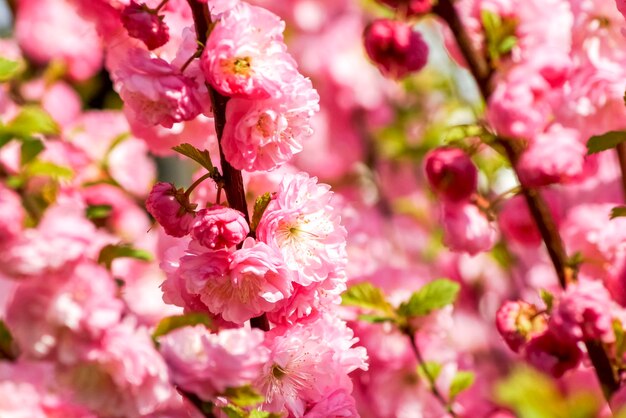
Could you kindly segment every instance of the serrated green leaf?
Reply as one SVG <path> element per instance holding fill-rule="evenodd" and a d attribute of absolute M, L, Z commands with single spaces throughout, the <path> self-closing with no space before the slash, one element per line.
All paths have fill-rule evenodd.
<path fill-rule="evenodd" d="M 257 198 L 255 202 L 254 207 L 253 214 L 250 227 L 252 231 L 256 231 L 257 226 L 261 219 L 264 212 L 269 204 L 271 200 L 271 194 L 268 192 Z"/>
<path fill-rule="evenodd" d="M 393 310 L 390 304 L 386 301 L 383 291 L 368 282 L 363 282 L 349 287 L 342 295 L 342 304 L 345 306 L 353 306 L 376 311 L 386 314 L 386 316 L 393 316 Z"/>
<path fill-rule="evenodd" d="M 31 139 L 22 141 L 21 150 L 21 165 L 23 166 L 29 163 L 35 159 L 44 149 L 44 144 L 40 140 L 34 139 Z"/>
<path fill-rule="evenodd" d="M 610 131 L 601 135 L 593 136 L 588 140 L 587 145 L 587 154 L 590 155 L 613 148 L 622 143 L 626 141 L 626 131 Z"/>
<path fill-rule="evenodd" d="M 60 132 L 59 127 L 49 114 L 41 108 L 37 106 L 25 106 L 15 118 L 9 122 L 5 128 L 10 134 L 23 139 L 27 139 L 37 134 L 46 135 L 55 135 Z"/>
<path fill-rule="evenodd" d="M 540 289 L 540 296 L 546 306 L 546 311 L 551 312 L 553 305 L 554 298 L 553 294 L 544 289 Z"/>
<path fill-rule="evenodd" d="M 458 394 L 472 386 L 475 380 L 475 376 L 474 373 L 467 371 L 459 371 L 453 378 L 450 385 L 449 394 L 449 399 L 453 400 Z"/>
<path fill-rule="evenodd" d="M 417 366 L 417 371 L 418 375 L 422 377 L 425 381 L 431 384 L 431 378 L 433 382 L 436 381 L 440 374 L 442 369 L 442 364 L 434 361 L 427 361 Z"/>
<path fill-rule="evenodd" d="M 426 315 L 433 311 L 444 307 L 451 304 L 456 300 L 460 287 L 459 283 L 446 279 L 438 279 L 427 284 L 418 291 L 414 293 L 408 301 L 400 305 L 398 312 L 400 315 L 409 317 Z"/>
<path fill-rule="evenodd" d="M 611 219 L 617 218 L 618 217 L 622 217 L 626 216 L 626 206 L 618 206 L 611 209 L 610 218 Z"/>
<path fill-rule="evenodd" d="M 234 388 L 227 388 L 223 395 L 233 404 L 241 408 L 257 405 L 264 401 L 264 397 L 257 392 L 256 392 L 250 385 L 243 386 Z"/>
<path fill-rule="evenodd" d="M 86 217 L 91 220 L 98 219 L 103 219 L 109 217 L 112 212 L 113 208 L 111 205 L 104 204 L 100 205 L 90 205 L 86 208 L 85 213 Z"/>
<path fill-rule="evenodd" d="M 207 314 L 198 312 L 197 312 L 180 315 L 168 316 L 161 320 L 156 327 L 152 335 L 153 339 L 163 336 L 176 329 L 188 326 L 204 325 L 205 327 L 210 328 L 214 325 L 211 319 Z"/>
<path fill-rule="evenodd" d="M 46 161 L 35 160 L 26 166 L 25 173 L 28 176 L 43 176 L 50 177 L 56 179 L 69 179 L 73 177 L 74 173 L 72 169 L 68 167 L 57 165 L 53 163 Z"/>
<path fill-rule="evenodd" d="M 135 248 L 129 244 L 110 244 L 101 249 L 98 259 L 98 263 L 102 264 L 110 270 L 113 261 L 118 258 L 132 258 L 144 261 L 151 261 L 153 258 L 149 252 L 145 250 Z"/>
<path fill-rule="evenodd" d="M 4 57 L 0 57 L 0 82 L 5 82 L 10 80 L 16 77 L 20 73 L 23 68 L 22 62 L 10 60 Z"/>
<path fill-rule="evenodd" d="M 209 152 L 206 150 L 200 150 L 192 145 L 187 143 L 179 144 L 171 149 L 195 161 L 210 172 L 214 171 L 214 166 L 213 166 Z"/>

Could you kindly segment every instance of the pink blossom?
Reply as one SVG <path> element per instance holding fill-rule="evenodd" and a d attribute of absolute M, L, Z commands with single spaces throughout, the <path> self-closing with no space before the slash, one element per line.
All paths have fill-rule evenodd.
<path fill-rule="evenodd" d="M 242 213 L 236 210 L 218 205 L 214 205 L 208 208 L 198 211 L 191 233 L 193 238 L 198 241 L 201 245 L 211 249 L 218 249 L 232 247 L 240 243 L 245 239 L 249 232 L 249 227 Z"/>
<path fill-rule="evenodd" d="M 159 124 L 167 128 L 171 128 L 176 123 L 193 119 L 201 112 L 201 104 L 195 92 L 196 86 L 194 81 L 181 74 L 178 70 L 162 59 L 152 57 L 146 51 L 136 48 L 129 52 L 127 58 L 115 72 L 115 76 L 120 85 L 120 95 L 125 103 L 125 111 L 129 112 L 131 116 L 146 125 L 155 125 Z"/>
<path fill-rule="evenodd" d="M 545 331 L 547 324 L 544 316 L 540 315 L 538 310 L 535 306 L 522 301 L 507 301 L 501 306 L 496 315 L 496 327 L 506 343 L 514 352 L 519 352 L 526 343 L 533 337 Z"/>
<path fill-rule="evenodd" d="M 583 355 L 581 351 L 575 343 L 563 340 L 557 337 L 548 330 L 542 334 L 531 339 L 526 346 L 524 352 L 525 359 L 531 364 L 540 370 L 548 373 L 557 378 L 562 376 L 566 372 L 577 367 L 582 359 Z"/>
<path fill-rule="evenodd" d="M 454 202 L 458 202 L 468 200 L 472 194 L 476 192 L 478 173 L 476 167 L 466 153 L 457 148 L 442 147 L 434 149 L 427 154 L 424 159 L 424 167 L 428 181 L 435 192 L 445 199 Z"/>
<path fill-rule="evenodd" d="M 200 299 L 212 313 L 221 315 L 225 320 L 240 324 L 265 312 L 272 311 L 280 301 L 290 296 L 293 290 L 291 273 L 287 270 L 281 256 L 263 242 L 257 242 L 252 238 L 246 238 L 242 248 L 232 253 L 225 250 L 208 251 L 184 256 L 180 261 L 180 274 L 185 281 L 189 292 L 200 295 Z"/>
<path fill-rule="evenodd" d="M 256 385 L 265 396 L 268 410 L 276 412 L 288 412 L 295 416 L 303 416 L 306 409 L 320 402 L 326 402 L 331 393 L 341 389 L 351 393 L 353 383 L 347 374 L 357 369 L 367 370 L 367 356 L 364 347 L 352 347 L 359 340 L 353 337 L 353 333 L 342 320 L 325 314 L 314 321 L 306 324 L 300 323 L 288 328 L 282 327 L 275 328 L 266 335 L 266 344 L 271 350 L 270 356 Z"/>
<path fill-rule="evenodd" d="M 322 282 L 335 271 L 341 272 L 346 264 L 346 229 L 341 225 L 338 211 L 333 207 L 332 194 L 328 185 L 317 183 L 317 178 L 302 173 L 285 175 L 278 191 L 267 207 L 260 221 L 256 231 L 258 239 L 266 243 L 281 253 L 288 268 L 295 273 L 295 282 L 305 286 L 315 282 Z"/>
<path fill-rule="evenodd" d="M 565 183 L 577 179 L 583 174 L 585 159 L 587 152 L 585 145 L 580 141 L 579 133 L 575 130 L 556 124 L 551 126 L 547 131 L 536 136 L 522 155 L 517 165 L 521 181 L 529 187 L 538 187 L 556 183 Z"/>
<path fill-rule="evenodd" d="M 17 193 L 1 184 L 0 185 L 0 247 L 18 237 L 24 227 L 25 214 L 20 197 Z"/>
<path fill-rule="evenodd" d="M 504 203 L 498 217 L 499 224 L 503 235 L 509 240 L 529 247 L 536 247 L 540 244 L 542 239 L 539 231 L 526 203 L 524 196 L 520 195 L 516 195 Z M 544 193 L 542 195 L 547 204 L 550 211 L 557 226 L 560 224 L 561 218 L 557 202 L 552 194 Z"/>
<path fill-rule="evenodd" d="M 71 270 L 44 278 L 35 278 L 22 282 L 18 287 L 7 309 L 6 322 L 22 351 L 32 357 L 42 358 L 54 354 L 56 350 L 69 349 L 73 351 L 78 341 L 97 341 L 105 330 L 119 322 L 123 307 L 121 301 L 116 298 L 116 285 L 110 274 L 101 266 L 88 262 L 83 262 Z M 63 357 L 64 353 L 55 353 Z"/>
<path fill-rule="evenodd" d="M 240 2 L 236 6 L 224 13 L 211 33 L 201 59 L 202 68 L 209 83 L 223 95 L 252 99 L 261 99 L 280 96 L 280 92 L 284 86 L 284 80 L 290 80 L 285 76 L 295 72 L 296 64 L 286 50 L 282 35 L 285 26 L 279 17 L 265 9 Z"/>
<path fill-rule="evenodd" d="M 36 0 L 19 1 L 17 12 L 15 27 L 17 39 L 25 53 L 39 63 L 44 64 L 55 59 L 67 64 L 69 75 L 76 80 L 85 80 L 94 75 L 101 68 L 103 54 L 100 40 L 93 24 L 80 18 L 72 1 L 66 0 L 54 0 L 43 2 Z"/>
<path fill-rule="evenodd" d="M 384 75 L 394 78 L 402 78 L 410 73 L 421 70 L 427 64 L 428 48 L 420 33 L 412 28 L 410 24 L 400 21 L 385 19 L 377 19 L 365 29 L 364 36 L 365 48 L 369 56 Z"/>
<path fill-rule="evenodd" d="M 387 5 L 395 9 L 399 9 L 400 10 L 408 15 L 415 15 L 419 16 L 429 12 L 432 6 L 432 0 L 379 0 L 379 2 Z"/>
<path fill-rule="evenodd" d="M 142 141 L 131 136 L 115 146 L 108 154 L 107 162 L 109 174 L 123 189 L 138 197 L 145 197 L 150 191 L 156 177 L 156 166 L 154 160 L 148 156 L 148 146 Z"/>
<path fill-rule="evenodd" d="M 326 418 L 357 417 L 359 416 L 356 409 L 355 400 L 346 389 L 339 389 L 329 394 L 322 400 L 317 403 L 304 414 L 304 418 Z"/>
<path fill-rule="evenodd" d="M 610 308 L 613 303 L 610 294 L 600 281 L 582 280 L 570 285 L 560 297 L 550 319 L 549 326 L 551 331 L 560 338 L 574 342 L 592 340 L 600 340 L 606 343 L 614 342 L 615 336 L 613 330 L 613 316 Z"/>
<path fill-rule="evenodd" d="M 218 394 L 223 393 L 228 387 L 232 388 L 250 384 L 259 377 L 263 365 L 267 362 L 269 353 L 263 345 L 264 334 L 261 330 L 243 328 L 222 330 L 215 334 L 210 333 L 203 325 L 192 327 L 186 327 L 175 330 L 159 339 L 161 352 L 171 372 L 174 383 L 185 390 L 197 395 L 202 399 L 209 401 Z"/>
<path fill-rule="evenodd" d="M 478 207 L 470 203 L 452 204 L 444 203 L 442 210 L 442 220 L 444 232 L 443 243 L 453 251 L 466 252 L 473 255 L 490 250 L 495 243 L 498 233 Z"/>
<path fill-rule="evenodd" d="M 181 237 L 189 233 L 192 227 L 195 215 L 194 208 L 189 202 L 182 189 L 177 190 L 173 184 L 160 182 L 154 186 L 146 202 L 146 210 L 152 215 L 168 234 L 177 237 Z"/>
<path fill-rule="evenodd" d="M 163 16 L 159 16 L 156 12 L 150 9 L 144 4 L 139 4 L 133 0 L 124 9 L 121 14 L 121 21 L 131 37 L 139 39 L 151 50 L 155 49 L 165 44 L 169 39 L 169 29 L 164 21 Z"/>
<path fill-rule="evenodd" d="M 261 100 L 232 99 L 228 102 L 226 116 L 227 121 L 222 142 L 226 158 L 236 168 L 250 171 L 259 170 L 270 170 L 290 160 L 293 155 L 302 151 L 302 140 L 314 133 L 309 120 L 319 109 L 319 97 L 316 91 L 312 88 L 310 80 L 294 72 L 292 80 L 286 80 L 280 97 Z"/>

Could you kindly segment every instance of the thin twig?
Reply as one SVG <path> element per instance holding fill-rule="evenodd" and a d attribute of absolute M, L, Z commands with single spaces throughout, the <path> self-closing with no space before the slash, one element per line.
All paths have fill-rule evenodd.
<path fill-rule="evenodd" d="M 621 181 L 623 196 L 626 200 L 626 143 L 619 143 L 616 148 L 616 152 L 618 157 L 621 173 Z"/>

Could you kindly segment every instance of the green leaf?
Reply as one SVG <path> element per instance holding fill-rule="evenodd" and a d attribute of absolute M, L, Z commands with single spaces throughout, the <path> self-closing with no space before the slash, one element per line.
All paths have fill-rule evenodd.
<path fill-rule="evenodd" d="M 498 46 L 498 51 L 500 55 L 504 55 L 510 52 L 516 45 L 518 40 L 517 37 L 513 35 L 510 35 L 505 37 L 505 38 L 501 40 Z"/>
<path fill-rule="evenodd" d="M 615 358 L 621 360 L 626 352 L 626 334 L 624 330 L 620 321 L 615 319 L 612 324 L 615 337 L 616 341 L 615 342 L 615 349 L 616 353 Z"/>
<path fill-rule="evenodd" d="M 45 147 L 41 141 L 36 139 L 32 139 L 28 140 L 23 140 L 21 147 L 21 165 L 23 166 L 29 163 L 37 157 Z"/>
<path fill-rule="evenodd" d="M 229 418 L 247 418 L 247 415 L 245 411 L 240 408 L 237 407 L 229 404 L 220 408 L 226 415 Z"/>
<path fill-rule="evenodd" d="M 271 200 L 271 194 L 268 192 L 257 198 L 254 205 L 254 209 L 250 227 L 252 231 L 256 231 L 257 226 L 260 221 L 263 214 Z"/>
<path fill-rule="evenodd" d="M 546 311 L 551 312 L 553 306 L 553 302 L 554 298 L 553 294 L 548 291 L 544 289 L 540 289 L 540 296 L 541 298 L 544 302 L 546 306 Z"/>
<path fill-rule="evenodd" d="M 163 336 L 176 329 L 188 326 L 203 325 L 209 329 L 214 325 L 211 319 L 207 314 L 198 312 L 197 312 L 180 315 L 168 316 L 161 320 L 156 327 L 152 335 L 153 339 Z"/>
<path fill-rule="evenodd" d="M 427 361 L 417 366 L 417 372 L 419 376 L 420 376 L 430 385 L 432 380 L 433 382 L 436 381 L 440 374 L 442 369 L 442 364 L 434 361 Z"/>
<path fill-rule="evenodd" d="M 361 314 L 356 317 L 360 320 L 371 323 L 376 323 L 393 322 L 395 319 L 392 317 L 376 315 L 365 314 Z"/>
<path fill-rule="evenodd" d="M 282 415 L 264 411 L 258 410 L 256 409 L 251 411 L 248 417 L 251 418 L 280 418 L 283 416 Z"/>
<path fill-rule="evenodd" d="M 101 205 L 90 205 L 86 208 L 85 213 L 87 218 L 92 220 L 97 219 L 103 219 L 109 217 L 113 209 L 111 205 L 103 204 Z"/>
<path fill-rule="evenodd" d="M 408 302 L 401 304 L 397 312 L 403 316 L 421 316 L 426 315 L 435 310 L 440 309 L 452 303 L 456 300 L 460 287 L 459 283 L 446 279 L 438 279 L 427 284 L 412 295 Z"/>
<path fill-rule="evenodd" d="M 626 142 L 626 131 L 610 131 L 601 135 L 593 136 L 588 140 L 587 145 L 588 155 L 594 154 L 602 151 L 610 149 L 615 147 L 621 143 Z"/>
<path fill-rule="evenodd" d="M 14 347 L 13 338 L 5 323 L 0 319 L 0 359 L 5 358 L 12 359 L 17 355 L 14 352 Z"/>
<path fill-rule="evenodd" d="M 626 216 L 626 206 L 618 206 L 613 208 L 612 209 L 610 215 L 610 219 L 613 219 L 618 217 L 622 217 Z"/>
<path fill-rule="evenodd" d="M 104 247 L 100 252 L 98 259 L 98 263 L 102 264 L 110 269 L 113 261 L 117 258 L 132 258 L 145 261 L 150 261 L 154 258 L 148 251 L 132 247 L 130 244 L 111 244 Z"/>
<path fill-rule="evenodd" d="M 224 394 L 224 396 L 228 398 L 231 403 L 239 407 L 247 407 L 257 405 L 264 401 L 264 397 L 257 392 L 251 387 L 251 386 L 248 385 L 235 388 L 227 388 Z"/>
<path fill-rule="evenodd" d="M 36 134 L 49 135 L 57 135 L 60 131 L 58 126 L 51 116 L 41 108 L 37 106 L 24 106 L 21 111 L 14 119 L 10 121 L 6 128 L 14 136 L 24 139 L 29 138 Z"/>
<path fill-rule="evenodd" d="M 474 373 L 466 371 L 458 371 L 452 380 L 449 391 L 449 399 L 452 400 L 461 392 L 471 387 L 475 380 L 475 376 Z"/>
<path fill-rule="evenodd" d="M 390 304 L 386 301 L 383 291 L 368 282 L 363 282 L 349 287 L 342 295 L 342 304 L 346 306 L 353 306 L 376 311 L 381 312 L 390 316 L 394 316 L 393 310 Z"/>
<path fill-rule="evenodd" d="M 195 161 L 205 168 L 210 172 L 214 172 L 214 166 L 213 166 L 209 152 L 206 150 L 200 150 L 196 148 L 192 145 L 187 143 L 179 144 L 171 149 Z"/>
<path fill-rule="evenodd" d="M 3 57 L 0 57 L 0 82 L 5 82 L 11 80 L 19 74 L 23 68 L 22 63 L 18 61 L 14 61 L 7 59 Z"/>
<path fill-rule="evenodd" d="M 53 178 L 58 179 L 69 179 L 73 177 L 74 173 L 72 169 L 68 167 L 56 165 L 56 164 L 46 161 L 35 160 L 26 166 L 25 173 L 29 176 L 44 176 Z"/>

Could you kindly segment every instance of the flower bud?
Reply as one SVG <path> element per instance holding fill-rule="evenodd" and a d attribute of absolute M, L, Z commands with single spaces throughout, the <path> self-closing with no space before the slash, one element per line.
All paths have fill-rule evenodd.
<path fill-rule="evenodd" d="M 192 230 L 192 236 L 202 245 L 211 249 L 218 249 L 232 247 L 242 242 L 246 237 L 249 232 L 249 227 L 242 213 L 236 210 L 218 205 L 214 205 L 207 209 L 200 210 L 197 217 Z"/>
<path fill-rule="evenodd" d="M 401 78 L 412 72 L 419 71 L 427 64 L 428 47 L 419 32 L 413 30 L 410 25 L 404 22 L 385 19 L 379 19 L 370 24 L 365 30 L 364 37 L 365 48 L 368 55 L 376 64 L 381 72 L 386 76 L 394 78 Z"/>
<path fill-rule="evenodd" d="M 379 2 L 388 6 L 392 8 L 397 9 L 404 13 L 408 16 L 419 16 L 427 13 L 431 11 L 432 5 L 432 0 L 378 0 Z"/>
<path fill-rule="evenodd" d="M 146 209 L 157 221 L 163 228 L 167 234 L 176 237 L 182 237 L 190 232 L 193 222 L 195 214 L 193 210 L 196 206 L 190 204 L 182 189 L 177 190 L 173 184 L 169 183 L 160 182 L 155 185 L 146 201 Z"/>
<path fill-rule="evenodd" d="M 496 326 L 498 331 L 508 346 L 515 352 L 519 352 L 521 349 L 533 335 L 537 335 L 543 332 L 547 328 L 545 316 L 539 315 L 536 306 L 527 303 L 522 301 L 506 301 L 500 308 L 496 314 Z"/>
<path fill-rule="evenodd" d="M 163 17 L 158 15 L 156 11 L 150 9 L 144 4 L 139 4 L 132 0 L 129 5 L 124 8 L 121 15 L 121 20 L 123 25 L 126 29 L 131 37 L 139 39 L 151 50 L 158 48 L 168 42 L 169 38 L 169 29 L 163 20 Z"/>
<path fill-rule="evenodd" d="M 430 151 L 425 157 L 424 164 L 426 176 L 430 185 L 437 194 L 447 201 L 458 202 L 468 200 L 472 194 L 476 191 L 477 185 L 477 169 L 467 154 L 459 148 L 442 147 Z"/>
<path fill-rule="evenodd" d="M 524 353 L 526 360 L 535 367 L 557 378 L 561 377 L 565 372 L 578 366 L 582 358 L 582 352 L 576 343 L 560 339 L 548 330 L 542 334 L 533 338 L 526 346 Z"/>
<path fill-rule="evenodd" d="M 497 238 L 497 233 L 495 229 L 486 217 L 477 206 L 467 203 L 459 204 L 445 204 L 443 208 L 442 222 L 444 235 L 443 240 L 444 244 L 454 252 L 465 252 L 471 255 L 475 255 L 481 252 L 489 251 L 495 243 Z"/>

